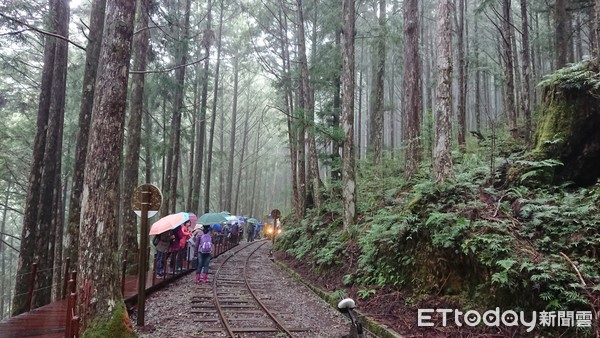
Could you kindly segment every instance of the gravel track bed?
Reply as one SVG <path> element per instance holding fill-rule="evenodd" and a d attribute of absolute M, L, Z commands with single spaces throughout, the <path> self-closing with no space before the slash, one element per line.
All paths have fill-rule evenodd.
<path fill-rule="evenodd" d="M 287 337 L 285 333 L 277 332 L 275 324 L 258 305 L 245 285 L 244 276 L 244 264 L 247 257 L 252 254 L 247 266 L 248 283 L 258 298 L 286 329 L 292 331 L 293 337 L 304 338 L 324 337 L 341 337 L 349 332 L 349 321 L 306 287 L 290 277 L 278 268 L 269 255 L 271 243 L 267 241 L 259 241 L 251 243 L 243 242 L 238 246 L 210 261 L 209 283 L 194 284 L 195 273 L 185 276 L 150 296 L 146 301 L 145 327 L 134 327 L 139 337 L 227 337 L 221 320 L 217 312 L 214 296 L 216 294 L 230 326 L 235 329 L 263 327 L 274 331 L 268 332 L 244 332 L 236 333 L 236 337 L 244 338 L 273 337 Z M 224 261 L 234 253 L 220 269 L 215 289 L 215 273 Z M 258 251 L 250 253 L 259 246 Z M 131 319 L 135 322 L 135 313 Z"/>

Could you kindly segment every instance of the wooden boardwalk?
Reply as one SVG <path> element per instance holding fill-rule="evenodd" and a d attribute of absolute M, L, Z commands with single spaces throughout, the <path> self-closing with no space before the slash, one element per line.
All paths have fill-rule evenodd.
<path fill-rule="evenodd" d="M 67 305 L 66 300 L 61 300 L 10 318 L 0 323 L 0 338 L 31 337 L 64 337 L 65 333 L 66 309 Z M 149 293 L 174 279 L 178 278 L 194 270 L 185 270 L 174 276 L 169 274 L 167 278 L 156 277 L 154 286 L 152 284 L 152 271 L 148 271 L 146 283 L 146 292 Z M 128 304 L 135 303 L 137 295 L 137 276 L 126 276 L 124 298 Z"/>

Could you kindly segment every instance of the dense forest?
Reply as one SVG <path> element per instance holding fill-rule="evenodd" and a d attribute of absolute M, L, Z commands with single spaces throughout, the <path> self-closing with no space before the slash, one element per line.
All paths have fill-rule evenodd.
<path fill-rule="evenodd" d="M 441 298 L 465 308 L 495 308 L 590 311 L 596 324 L 600 302 L 600 102 L 600 0 L 339 0 L 204 0 L 25 0 L 0 3 L 0 292 L 0 320 L 27 311 L 27 298 L 34 262 L 37 270 L 32 306 L 38 307 L 60 298 L 66 261 L 77 270 L 78 307 L 82 328 L 91 331 L 125 314 L 117 276 L 121 259 L 136 262 L 140 248 L 138 219 L 131 209 L 132 192 L 139 184 L 154 183 L 163 193 L 160 216 L 182 211 L 202 213 L 224 211 L 261 218 L 277 207 L 285 216 L 277 249 L 298 260 L 340 292 L 351 292 L 363 301 L 404 292 L 408 307 Z M 600 334 L 597 324 L 568 331 L 583 335 Z"/>

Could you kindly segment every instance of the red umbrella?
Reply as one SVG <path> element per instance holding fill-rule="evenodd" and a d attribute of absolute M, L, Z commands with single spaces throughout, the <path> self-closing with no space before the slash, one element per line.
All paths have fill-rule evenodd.
<path fill-rule="evenodd" d="M 189 220 L 189 215 L 186 213 L 178 213 L 176 214 L 172 214 L 164 217 L 159 220 L 152 225 L 150 230 L 149 235 L 157 235 L 169 230 L 173 229 Z"/>

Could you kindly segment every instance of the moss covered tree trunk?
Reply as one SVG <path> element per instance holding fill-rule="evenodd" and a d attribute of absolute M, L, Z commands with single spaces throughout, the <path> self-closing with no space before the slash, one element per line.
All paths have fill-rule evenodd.
<path fill-rule="evenodd" d="M 81 219 L 79 257 L 79 275 L 77 279 L 78 311 L 85 336 L 124 337 L 131 329 L 130 321 L 125 311 L 120 289 L 117 215 L 119 196 L 120 159 L 122 152 L 129 63 L 131 55 L 131 47 L 135 2 L 128 0 L 108 0 L 104 36 L 96 86 L 88 152 L 88 158 L 93 160 L 86 162 L 81 207 Z"/>
<path fill-rule="evenodd" d="M 598 66 L 591 62 L 586 62 L 561 70 L 544 82 L 540 121 L 537 128 L 535 148 L 533 154 L 536 159 L 556 159 L 561 161 L 564 165 L 556 168 L 554 178 L 559 181 L 570 180 L 579 185 L 593 185 L 600 176 L 600 122 L 600 77 L 598 73 Z"/>

